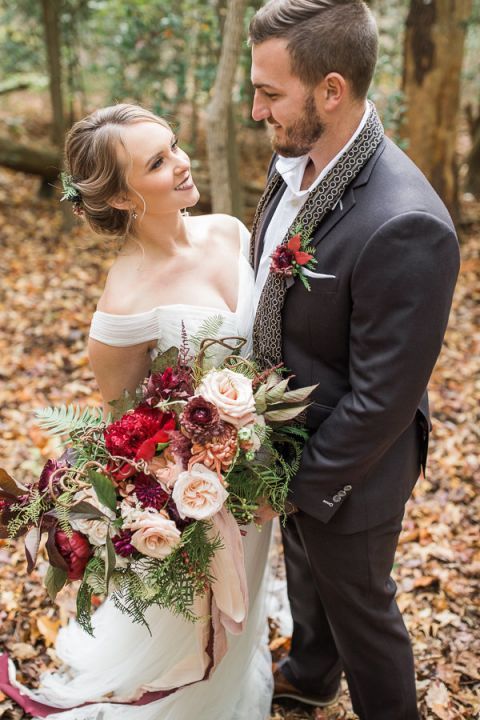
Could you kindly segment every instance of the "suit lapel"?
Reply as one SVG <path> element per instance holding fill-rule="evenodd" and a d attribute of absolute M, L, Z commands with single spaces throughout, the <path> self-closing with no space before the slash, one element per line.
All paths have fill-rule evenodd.
<path fill-rule="evenodd" d="M 286 189 L 286 185 L 283 181 L 279 189 L 274 195 L 263 213 L 256 240 L 255 245 L 254 263 L 255 277 L 258 271 L 258 268 L 263 251 L 265 234 L 270 222 L 282 196 Z"/>
<path fill-rule="evenodd" d="M 312 239 L 312 245 L 317 246 L 321 241 L 339 222 L 345 218 L 356 203 L 355 192 L 356 189 L 368 183 L 372 171 L 375 165 L 385 148 L 385 141 L 383 140 L 380 144 L 377 150 L 350 185 L 346 189 L 342 197 L 335 207 L 329 212 L 320 224 Z"/>

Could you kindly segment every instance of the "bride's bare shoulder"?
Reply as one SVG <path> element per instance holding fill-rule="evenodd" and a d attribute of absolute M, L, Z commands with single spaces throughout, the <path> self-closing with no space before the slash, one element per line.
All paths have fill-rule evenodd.
<path fill-rule="evenodd" d="M 132 299 L 129 289 L 133 285 L 129 280 L 129 276 L 131 272 L 132 264 L 131 259 L 119 255 L 114 261 L 108 272 L 103 292 L 97 305 L 97 310 L 105 313 L 122 315 L 123 314 L 128 314 L 132 312 Z"/>
<path fill-rule="evenodd" d="M 218 213 L 198 216 L 193 216 L 189 218 L 192 229 L 197 230 L 198 233 L 207 237 L 211 240 L 217 237 L 222 241 L 229 239 L 234 247 L 238 247 L 240 229 L 241 223 L 236 217 L 226 214 Z"/>

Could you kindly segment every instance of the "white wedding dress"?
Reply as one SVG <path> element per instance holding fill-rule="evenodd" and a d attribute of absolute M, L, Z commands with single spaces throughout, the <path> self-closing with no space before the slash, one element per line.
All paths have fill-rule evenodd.
<path fill-rule="evenodd" d="M 195 720 L 265 720 L 269 717 L 272 692 L 271 662 L 267 644 L 266 601 L 266 570 L 271 532 L 270 524 L 260 531 L 253 525 L 247 527 L 243 540 L 249 599 L 249 613 L 244 632 L 238 636 L 228 635 L 228 651 L 211 676 L 176 691 L 164 698 L 142 706 L 95 701 L 102 699 L 131 697 L 140 686 L 159 690 L 156 679 L 165 677 L 171 667 L 186 662 L 198 650 L 194 646 L 197 641 L 190 622 L 156 607 L 150 608 L 147 617 L 152 636 L 144 626 L 133 623 L 116 609 L 112 601 L 106 600 L 93 615 L 94 637 L 90 637 L 73 621 L 59 632 L 55 650 L 66 668 L 60 672 L 43 674 L 39 690 L 28 690 L 14 680 L 14 667 L 11 663 L 10 680 L 22 693 L 39 702 L 65 710 L 47 715 L 50 720 Z M 250 348 L 253 313 L 253 274 L 248 261 L 249 232 L 239 223 L 241 239 L 238 304 L 235 312 L 206 307 L 179 304 L 159 307 L 137 315 L 122 316 L 96 312 L 92 322 L 91 337 L 109 345 L 126 346 L 157 338 L 160 351 L 179 345 L 182 321 L 189 336 L 194 335 L 211 316 L 222 316 L 221 336 L 240 336 L 248 339 L 246 351 Z M 212 364 L 221 361 L 222 355 L 216 351 L 216 356 L 209 359 Z M 75 707 L 91 701 L 95 703 L 82 707 Z"/>

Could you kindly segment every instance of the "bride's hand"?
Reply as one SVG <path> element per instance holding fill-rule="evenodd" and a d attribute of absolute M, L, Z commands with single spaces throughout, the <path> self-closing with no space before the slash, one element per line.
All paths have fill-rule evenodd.
<path fill-rule="evenodd" d="M 278 512 L 277 514 L 268 503 L 264 502 L 265 503 L 260 504 L 255 514 L 254 519 L 257 524 L 261 525 L 265 524 L 273 519 L 278 516 Z"/>

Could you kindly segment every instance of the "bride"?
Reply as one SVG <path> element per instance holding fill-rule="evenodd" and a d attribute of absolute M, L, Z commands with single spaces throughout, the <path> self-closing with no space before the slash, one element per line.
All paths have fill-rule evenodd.
<path fill-rule="evenodd" d="M 191 338 L 213 315 L 221 326 L 220 335 L 246 337 L 249 350 L 253 311 L 253 275 L 248 260 L 249 231 L 236 219 L 226 215 L 187 217 L 181 211 L 198 203 L 199 194 L 190 174 L 190 161 L 166 121 L 134 105 L 122 104 L 98 110 L 72 127 L 66 142 L 66 166 L 73 179 L 74 209 L 83 214 L 94 231 L 126 240 L 112 266 L 90 328 L 89 351 L 90 360 L 106 406 L 126 389 L 133 391 L 147 373 L 154 353 L 180 344 L 182 323 Z M 270 659 L 266 643 L 265 574 L 271 527 L 267 523 L 260 532 L 253 524 L 244 529 L 244 554 L 249 596 L 249 615 L 242 635 L 228 635 L 227 654 L 207 679 L 194 661 L 198 654 L 198 627 L 155 606 L 146 614 L 151 633 L 144 627 L 133 623 L 107 599 L 93 617 L 94 637 L 90 637 L 73 621 L 60 631 L 55 650 L 63 664 L 60 672 L 43 674 L 39 690 L 30 690 L 15 681 L 15 667 L 10 663 L 10 694 L 36 717 L 67 720 L 185 720 L 190 717 L 200 720 L 265 720 L 269 715 L 272 689 Z M 217 353 L 209 362 L 218 363 L 223 357 Z"/>

